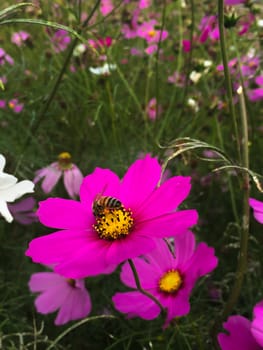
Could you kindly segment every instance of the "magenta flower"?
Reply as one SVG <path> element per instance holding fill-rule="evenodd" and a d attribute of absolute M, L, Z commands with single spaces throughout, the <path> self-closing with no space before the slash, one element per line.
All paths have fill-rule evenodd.
<path fill-rule="evenodd" d="M 167 317 L 164 326 L 167 326 L 175 317 L 187 315 L 190 310 L 190 305 L 189 301 L 191 292 L 198 278 L 212 271 L 217 266 L 218 260 L 214 254 L 214 249 L 209 247 L 204 243 L 200 243 L 196 248 L 194 235 L 189 231 L 181 235 L 177 235 L 174 240 L 175 245 L 174 254 L 165 241 L 160 240 L 156 249 L 142 258 L 136 258 L 133 260 L 139 277 L 142 288 L 152 294 L 161 304 L 167 311 Z M 112 298 L 117 310 L 121 312 L 126 313 L 129 318 L 137 316 L 147 320 L 155 319 L 160 313 L 160 308 L 153 300 L 138 291 L 129 291 L 131 292 L 117 293 Z M 121 275 L 121 279 L 124 284 L 132 288 L 136 288 L 135 279 L 129 264 L 125 263 L 122 268 Z"/>
<path fill-rule="evenodd" d="M 122 180 L 110 170 L 98 168 L 91 174 L 84 178 L 80 191 L 80 202 L 58 198 L 50 198 L 40 203 L 40 207 L 37 214 L 41 223 L 49 227 L 58 228 L 60 231 L 32 240 L 26 253 L 35 262 L 46 264 L 56 264 L 55 271 L 69 278 L 81 278 L 102 273 L 113 269 L 120 263 L 128 259 L 147 253 L 155 248 L 160 238 L 182 233 L 197 222 L 198 216 L 196 210 L 176 210 L 178 206 L 187 196 L 191 188 L 190 177 L 177 176 L 169 179 L 160 186 L 157 186 L 161 176 L 161 166 L 156 159 L 148 155 L 143 159 L 137 160 L 130 167 Z"/>
<path fill-rule="evenodd" d="M 112 0 L 101 0 L 100 7 L 100 11 L 103 16 L 107 16 L 114 8 L 113 3 L 112 5 Z"/>
<path fill-rule="evenodd" d="M 67 31 L 61 29 L 57 31 L 56 31 L 52 37 L 51 36 L 51 41 L 53 45 L 54 49 L 55 52 L 58 53 L 66 50 L 68 46 L 68 45 L 71 41 L 71 37 L 69 36 Z"/>
<path fill-rule="evenodd" d="M 48 166 L 37 171 L 36 170 L 36 175 L 33 181 L 35 184 L 43 178 L 42 186 L 42 190 L 46 193 L 51 192 L 61 177 L 63 175 L 65 189 L 68 193 L 70 197 L 75 198 L 74 197 L 79 195 L 80 186 L 83 180 L 83 176 L 80 170 L 71 160 L 71 155 L 67 152 L 61 152 L 58 157 L 58 161 L 52 163 Z"/>
<path fill-rule="evenodd" d="M 6 53 L 4 49 L 0 48 L 0 65 L 4 65 L 5 63 L 9 63 L 10 65 L 14 65 L 14 61 L 12 57 Z"/>
<path fill-rule="evenodd" d="M 148 105 L 146 107 L 146 112 L 150 120 L 155 120 L 158 114 L 158 117 L 162 112 L 162 108 L 159 104 L 157 109 L 157 102 L 156 98 L 152 98 L 148 103 Z"/>
<path fill-rule="evenodd" d="M 20 47 L 24 44 L 23 43 L 30 39 L 30 34 L 24 31 L 20 31 L 13 33 L 11 38 L 11 42 Z"/>
<path fill-rule="evenodd" d="M 38 312 L 42 314 L 47 314 L 52 313 L 58 310 L 58 314 L 55 320 L 55 325 L 62 325 L 72 320 L 80 319 L 85 317 L 91 312 L 91 303 L 90 296 L 87 290 L 86 291 L 84 280 L 79 280 L 67 279 L 64 277 L 53 272 L 42 272 L 38 273 L 34 273 L 30 278 L 29 285 L 31 292 L 40 294 L 35 301 L 35 306 Z"/>
<path fill-rule="evenodd" d="M 263 350 L 263 301 L 262 301 L 256 305 L 253 310 L 253 321 L 251 322 L 246 318 L 240 315 L 230 316 L 227 321 L 222 325 L 229 334 L 221 333 L 218 336 L 218 341 L 222 350 Z"/>
<path fill-rule="evenodd" d="M 140 37 L 146 40 L 148 44 L 155 44 L 166 39 L 168 36 L 168 32 L 165 30 L 162 31 L 160 30 L 155 29 L 155 25 L 157 24 L 156 20 L 150 20 L 149 22 L 145 22 L 140 25 L 137 30 L 137 34 L 139 38 Z"/>
<path fill-rule="evenodd" d="M 17 98 L 13 98 L 15 99 L 11 99 L 8 103 L 9 108 L 15 112 L 15 113 L 19 113 L 23 110 L 24 106 L 24 104 L 20 102 L 19 101 Z"/>
<path fill-rule="evenodd" d="M 36 214 L 34 210 L 36 203 L 35 199 L 33 197 L 30 197 L 23 199 L 20 201 L 13 204 L 8 204 L 8 208 L 15 220 L 21 224 L 26 225 L 28 225 L 34 222 L 38 221 Z"/>
<path fill-rule="evenodd" d="M 249 200 L 249 204 L 252 209 L 253 209 L 254 213 L 254 217 L 259 223 L 263 224 L 263 202 L 257 200 L 253 198 L 250 198 Z"/>

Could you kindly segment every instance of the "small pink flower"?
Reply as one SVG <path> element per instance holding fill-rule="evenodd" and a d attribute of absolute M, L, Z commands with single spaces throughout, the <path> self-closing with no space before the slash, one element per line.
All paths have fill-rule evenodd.
<path fill-rule="evenodd" d="M 191 42 L 188 40 L 182 40 L 182 45 L 184 53 L 185 52 L 190 52 L 191 50 Z"/>
<path fill-rule="evenodd" d="M 137 271 L 142 288 L 154 296 L 167 311 L 167 317 L 165 323 L 165 328 L 175 317 L 184 316 L 190 312 L 190 296 L 197 280 L 201 277 L 212 271 L 216 268 L 218 261 L 214 254 L 214 249 L 209 247 L 204 243 L 200 243 L 196 248 L 194 235 L 190 232 L 186 232 L 180 235 L 177 235 L 174 239 L 175 248 L 169 247 L 167 242 L 160 240 L 155 250 L 141 258 L 135 258 L 133 261 Z M 134 317 L 140 317 L 147 320 L 151 320 L 157 317 L 160 313 L 160 308 L 153 300 L 137 291 L 129 291 L 131 292 L 116 293 L 112 299 L 117 310 L 123 313 L 126 313 L 129 318 Z M 131 288 L 136 288 L 136 284 L 133 273 L 128 262 L 122 266 L 121 279 L 124 284 Z"/>
<path fill-rule="evenodd" d="M 41 223 L 49 227 L 58 228 L 59 231 L 32 240 L 26 253 L 35 262 L 46 264 L 55 264 L 55 271 L 69 278 L 81 278 L 106 272 L 112 272 L 118 264 L 128 259 L 147 253 L 155 248 L 158 244 L 159 238 L 171 236 L 182 233 L 197 222 L 198 216 L 196 210 L 177 210 L 178 206 L 187 197 L 191 187 L 190 177 L 176 176 L 169 179 L 159 186 L 162 168 L 157 159 L 148 155 L 143 159 L 137 160 L 128 169 L 122 180 L 115 173 L 108 169 L 96 168 L 93 173 L 84 178 L 80 191 L 80 201 L 68 200 L 60 198 L 50 198 L 41 202 L 37 213 Z"/>
<path fill-rule="evenodd" d="M 252 209 L 253 209 L 254 215 L 255 220 L 262 224 L 263 224 L 263 202 L 257 200 L 253 198 L 250 198 L 249 200 L 249 204 Z"/>
<path fill-rule="evenodd" d="M 263 301 L 262 301 L 256 305 L 253 310 L 253 321 L 251 322 L 246 318 L 240 315 L 230 316 L 227 321 L 222 325 L 227 332 L 227 334 L 221 332 L 218 336 L 218 340 L 222 350 L 263 350 Z"/>
<path fill-rule="evenodd" d="M 58 161 L 53 163 L 46 167 L 36 171 L 36 175 L 33 181 L 35 184 L 43 178 L 42 186 L 42 190 L 46 193 L 51 192 L 63 174 L 64 181 L 64 185 L 70 197 L 74 198 L 74 197 L 79 195 L 80 186 L 83 180 L 83 176 L 79 168 L 75 164 L 71 162 L 71 155 L 67 152 L 62 152 L 58 157 Z"/>
<path fill-rule="evenodd" d="M 100 5 L 100 11 L 103 16 L 107 16 L 114 8 L 114 7 L 111 0 L 101 0 Z"/>
<path fill-rule="evenodd" d="M 0 100 L 0 107 L 1 109 L 5 109 L 6 107 L 6 101 L 4 100 Z"/>
<path fill-rule="evenodd" d="M 179 87 L 183 87 L 185 83 L 186 78 L 185 75 L 179 72 L 175 71 L 171 76 L 168 76 L 168 79 L 167 79 L 169 83 L 174 84 Z"/>
<path fill-rule="evenodd" d="M 34 210 L 36 203 L 35 199 L 33 197 L 30 197 L 23 199 L 13 204 L 8 204 L 8 208 L 15 220 L 21 224 L 26 225 L 28 225 L 34 222 L 38 221 L 38 219 Z"/>
<path fill-rule="evenodd" d="M 11 38 L 11 42 L 20 47 L 22 46 L 24 42 L 26 42 L 29 38 L 30 40 L 30 34 L 24 31 L 21 31 L 13 33 Z"/>
<path fill-rule="evenodd" d="M 124 38 L 129 39 L 131 39 L 137 37 L 138 22 L 139 19 L 140 9 L 135 9 L 133 13 L 132 18 L 129 24 L 124 24 L 122 27 L 121 31 L 124 36 Z"/>
<path fill-rule="evenodd" d="M 16 98 L 12 99 L 8 102 L 8 104 L 9 108 L 13 110 L 15 113 L 19 113 L 23 110 L 24 106 L 24 104 L 19 102 L 20 101 Z"/>
<path fill-rule="evenodd" d="M 139 7 L 141 9 L 143 9 L 147 8 L 151 6 L 151 0 L 139 0 L 138 8 Z"/>
<path fill-rule="evenodd" d="M 62 325 L 72 320 L 77 320 L 85 317 L 91 312 L 91 303 L 90 296 L 87 290 L 86 291 L 84 280 L 79 280 L 67 279 L 64 277 L 53 272 L 42 272 L 38 273 L 34 273 L 30 278 L 29 285 L 31 292 L 40 294 L 35 301 L 35 306 L 38 312 L 42 314 L 47 314 L 52 313 L 58 310 L 57 316 L 55 320 L 55 325 Z"/>
<path fill-rule="evenodd" d="M 52 37 L 50 39 L 53 45 L 54 51 L 57 53 L 64 51 L 67 49 L 68 45 L 71 41 L 71 37 L 69 35 L 67 31 L 61 29 L 57 31 L 56 31 Z"/>
<path fill-rule="evenodd" d="M 162 108 L 159 104 L 158 106 L 158 110 L 157 108 L 157 102 L 156 98 L 152 98 L 149 102 L 146 108 L 146 112 L 149 118 L 149 119 L 154 120 L 156 119 L 157 115 L 158 114 L 158 116 L 160 115 L 162 111 Z M 157 114 L 157 110 L 159 111 L 158 112 Z"/>
<path fill-rule="evenodd" d="M 148 44 L 155 44 L 166 39 L 168 36 L 168 32 L 165 30 L 162 31 L 160 30 L 155 29 L 155 25 L 157 24 L 156 20 L 150 20 L 149 22 L 145 22 L 140 25 L 137 30 L 137 35 L 142 38 L 146 40 Z"/>
<path fill-rule="evenodd" d="M 5 49 L 4 51 L 1 47 L 0 50 L 0 65 L 4 65 L 5 63 L 9 63 L 10 65 L 14 65 L 14 61 L 12 57 L 5 52 Z"/>

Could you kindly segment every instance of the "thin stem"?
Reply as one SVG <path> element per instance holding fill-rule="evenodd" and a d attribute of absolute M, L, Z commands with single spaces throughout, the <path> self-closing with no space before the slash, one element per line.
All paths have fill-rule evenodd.
<path fill-rule="evenodd" d="M 15 172 L 17 171 L 20 165 L 24 155 L 25 150 L 29 145 L 34 134 L 35 135 L 45 117 L 48 110 L 58 90 L 61 83 L 63 77 L 66 71 L 72 56 L 74 50 L 80 38 L 76 37 L 70 46 L 68 51 L 64 62 L 55 82 L 47 99 L 41 110 L 40 110 L 38 119 L 35 124 L 32 125 L 31 129 L 28 134 L 22 149 L 21 155 L 17 163 L 16 167 Z M 82 30 L 86 27 L 90 20 L 93 16 L 100 3 L 100 0 L 97 0 L 92 10 L 86 20 L 82 23 L 80 28 L 77 34 L 81 34 Z"/>
<path fill-rule="evenodd" d="M 234 128 L 234 131 L 237 144 L 237 148 L 238 158 L 239 162 L 241 162 L 241 157 L 238 131 L 236 114 L 235 111 L 233 100 L 232 87 L 232 83 L 228 65 L 228 58 L 227 54 L 225 37 L 224 22 L 224 0 L 218 0 L 218 20 L 220 36 L 220 47 L 224 70 L 225 84 L 227 92 L 227 97 L 230 114 L 231 115 Z"/>
<path fill-rule="evenodd" d="M 137 289 L 143 294 L 152 300 L 158 305 L 161 310 L 161 313 L 164 315 L 166 315 L 166 311 L 158 300 L 151 294 L 143 289 L 141 286 L 138 274 L 135 266 L 132 260 L 130 259 L 128 259 L 128 261 L 134 275 L 135 280 Z"/>

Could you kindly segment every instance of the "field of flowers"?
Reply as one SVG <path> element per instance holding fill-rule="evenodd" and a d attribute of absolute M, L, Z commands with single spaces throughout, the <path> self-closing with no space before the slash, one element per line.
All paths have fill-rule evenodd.
<path fill-rule="evenodd" d="M 56 350 L 71 349 L 105 350 L 263 350 L 263 235 L 263 5 L 262 0 L 92 0 L 33 0 L 28 2 L 3 0 L 0 6 L 0 324 L 0 350 Z"/>

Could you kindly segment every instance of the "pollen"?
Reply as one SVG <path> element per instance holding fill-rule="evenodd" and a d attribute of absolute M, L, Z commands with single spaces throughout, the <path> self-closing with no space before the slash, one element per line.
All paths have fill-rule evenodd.
<path fill-rule="evenodd" d="M 96 217 L 96 224 L 93 226 L 101 239 L 112 241 L 127 237 L 131 231 L 133 224 L 134 220 L 133 220 L 131 211 L 127 210 L 123 207 L 115 208 L 111 209 L 105 208 L 104 213 L 101 217 Z"/>
<path fill-rule="evenodd" d="M 182 283 L 182 277 L 178 271 L 179 270 L 175 270 L 171 269 L 173 270 L 169 270 L 160 278 L 159 283 L 159 287 L 162 292 L 169 293 L 174 293 L 181 287 Z"/>

